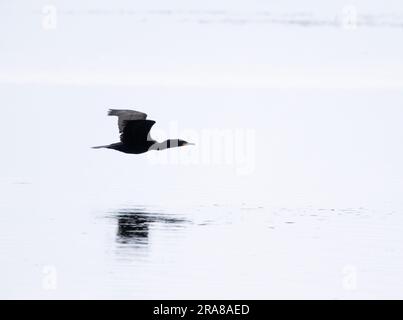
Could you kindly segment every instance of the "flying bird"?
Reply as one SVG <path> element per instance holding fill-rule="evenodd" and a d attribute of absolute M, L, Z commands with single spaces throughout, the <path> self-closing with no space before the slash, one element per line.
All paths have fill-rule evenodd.
<path fill-rule="evenodd" d="M 153 150 L 163 150 L 171 148 L 193 145 L 194 144 L 178 139 L 170 139 L 160 143 L 152 139 L 150 135 L 150 131 L 152 127 L 156 122 L 152 120 L 147 120 L 147 114 L 132 110 L 124 110 L 110 109 L 108 113 L 109 116 L 117 116 L 121 142 L 115 143 L 109 145 L 93 147 L 95 149 L 107 148 L 130 154 L 141 154 Z"/>

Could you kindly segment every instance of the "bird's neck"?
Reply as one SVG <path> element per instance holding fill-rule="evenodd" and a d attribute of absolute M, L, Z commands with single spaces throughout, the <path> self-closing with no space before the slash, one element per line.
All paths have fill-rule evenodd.
<path fill-rule="evenodd" d="M 158 142 L 153 145 L 152 148 L 154 150 L 164 150 L 172 148 L 179 147 L 178 140 L 176 139 L 170 139 L 162 142 Z"/>

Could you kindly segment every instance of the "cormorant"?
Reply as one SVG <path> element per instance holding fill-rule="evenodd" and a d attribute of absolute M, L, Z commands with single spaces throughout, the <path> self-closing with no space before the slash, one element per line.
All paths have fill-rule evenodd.
<path fill-rule="evenodd" d="M 104 146 L 93 147 L 94 149 L 107 148 L 130 154 L 141 154 L 153 150 L 162 150 L 170 148 L 180 147 L 194 144 L 178 139 L 170 139 L 160 143 L 152 139 L 150 135 L 150 131 L 155 122 L 151 120 L 146 120 L 147 114 L 141 112 L 130 110 L 124 110 L 110 109 L 108 113 L 109 116 L 118 116 L 118 123 L 121 142 L 116 143 Z"/>

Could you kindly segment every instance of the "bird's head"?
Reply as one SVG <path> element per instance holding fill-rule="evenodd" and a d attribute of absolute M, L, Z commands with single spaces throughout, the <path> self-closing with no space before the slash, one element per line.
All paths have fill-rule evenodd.
<path fill-rule="evenodd" d="M 190 143 L 186 141 L 182 140 L 179 139 L 178 142 L 178 147 L 193 145 L 195 145 L 194 143 Z"/>

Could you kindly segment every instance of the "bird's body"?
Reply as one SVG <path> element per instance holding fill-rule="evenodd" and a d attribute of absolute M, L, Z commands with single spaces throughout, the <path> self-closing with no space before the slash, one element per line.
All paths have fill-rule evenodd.
<path fill-rule="evenodd" d="M 161 143 L 159 143 L 151 138 L 150 131 L 155 122 L 151 120 L 146 120 L 147 116 L 145 113 L 131 110 L 121 110 L 111 109 L 107 115 L 118 116 L 118 123 L 120 134 L 120 142 L 104 146 L 94 147 L 94 149 L 106 148 L 130 154 L 141 154 L 153 150 L 164 150 L 170 148 L 185 146 L 191 144 L 183 140 L 177 139 L 171 139 Z"/>
<path fill-rule="evenodd" d="M 104 146 L 94 147 L 94 149 L 100 149 L 102 148 L 111 149 L 125 153 L 132 154 L 141 154 L 150 151 L 151 146 L 155 144 L 155 142 L 149 142 L 139 145 L 132 146 L 119 142 L 120 143 L 115 143 L 110 145 Z"/>

